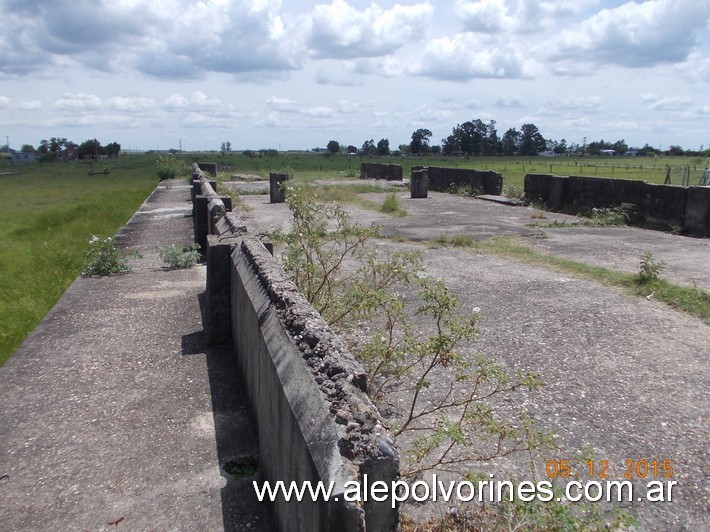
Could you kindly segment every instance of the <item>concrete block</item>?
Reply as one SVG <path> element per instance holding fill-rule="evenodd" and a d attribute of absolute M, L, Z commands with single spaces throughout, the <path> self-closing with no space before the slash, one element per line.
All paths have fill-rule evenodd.
<path fill-rule="evenodd" d="M 231 340 L 231 253 L 240 240 L 236 238 L 232 238 L 227 241 L 222 240 L 218 237 L 213 235 L 207 235 L 206 264 L 206 302 L 205 331 L 208 344 L 216 346 L 228 344 Z"/>
<path fill-rule="evenodd" d="M 289 178 L 288 174 L 284 173 L 276 173 L 272 172 L 270 175 L 270 203 L 284 203 L 286 194 L 285 183 Z"/>
<path fill-rule="evenodd" d="M 193 226 L 194 240 L 200 247 L 200 252 L 204 258 L 207 243 L 206 239 L 209 232 L 209 215 L 208 206 L 211 196 L 197 195 L 195 199 L 195 210 L 193 220 Z"/>
<path fill-rule="evenodd" d="M 683 232 L 697 236 L 710 236 L 710 187 L 692 187 L 687 189 L 687 197 L 685 214 L 682 228 Z"/>
<path fill-rule="evenodd" d="M 428 172 L 425 168 L 420 170 L 413 170 L 411 175 L 410 186 L 410 190 L 411 198 L 428 198 Z"/>

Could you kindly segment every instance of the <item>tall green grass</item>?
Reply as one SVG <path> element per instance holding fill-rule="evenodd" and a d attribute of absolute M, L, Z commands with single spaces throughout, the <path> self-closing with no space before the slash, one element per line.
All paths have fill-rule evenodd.
<path fill-rule="evenodd" d="M 87 176 L 91 164 L 83 162 L 36 164 L 16 168 L 18 174 L 0 176 L 0 324 L 0 366 L 6 361 L 27 335 L 43 317 L 82 270 L 84 255 L 91 235 L 111 236 L 129 219 L 158 183 L 153 158 L 136 156 L 101 162 L 94 166 L 95 170 L 109 169 L 110 174 Z"/>

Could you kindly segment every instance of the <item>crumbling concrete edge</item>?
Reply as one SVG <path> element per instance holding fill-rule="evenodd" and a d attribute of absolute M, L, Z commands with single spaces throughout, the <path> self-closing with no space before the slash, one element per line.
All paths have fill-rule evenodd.
<path fill-rule="evenodd" d="M 307 301 L 257 238 L 244 238 L 232 253 L 232 331 L 234 346 L 248 394 L 254 407 L 260 435 L 260 459 L 265 477 L 271 481 L 333 481 L 335 486 L 342 488 L 347 481 L 362 481 L 366 474 L 369 482 L 384 481 L 389 485 L 399 477 L 399 458 L 392 438 L 376 407 L 366 394 L 366 373 L 323 319 Z M 295 529 L 324 530 L 396 530 L 399 510 L 387 502 L 346 503 L 340 495 L 338 501 L 301 503 L 277 501 L 275 505 L 277 520 Z"/>

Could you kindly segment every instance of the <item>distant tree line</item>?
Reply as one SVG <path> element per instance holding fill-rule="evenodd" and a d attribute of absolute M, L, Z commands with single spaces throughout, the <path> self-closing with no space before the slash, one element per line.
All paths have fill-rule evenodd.
<path fill-rule="evenodd" d="M 58 160 L 89 159 L 97 159 L 100 157 L 118 157 L 122 146 L 116 142 L 103 145 L 96 139 L 89 139 L 79 145 L 62 137 L 53 137 L 49 140 L 43 139 L 37 148 L 28 144 L 23 144 L 20 151 L 24 153 L 34 153 L 39 161 L 44 162 L 50 162 Z"/>
<path fill-rule="evenodd" d="M 455 125 L 451 134 L 441 140 L 441 145 L 430 145 L 432 132 L 424 128 L 417 129 L 412 134 L 410 143 L 399 145 L 398 150 L 390 151 L 389 140 L 384 138 L 375 144 L 374 139 L 366 140 L 360 149 L 352 145 L 345 146 L 335 140 L 329 141 L 326 148 L 328 154 L 348 153 L 366 156 L 383 155 L 418 155 L 439 154 L 459 156 L 533 156 L 542 153 L 562 156 L 567 155 L 602 155 L 610 153 L 617 155 L 631 154 L 640 155 L 655 155 L 659 154 L 697 156 L 710 156 L 710 149 L 685 150 L 679 146 L 672 146 L 665 152 L 646 144 L 641 148 L 630 148 L 623 139 L 611 143 L 603 140 L 588 142 L 585 136 L 582 144 L 574 143 L 568 144 L 566 140 L 545 139 L 535 124 L 531 123 L 523 124 L 520 130 L 511 127 L 501 137 L 498 133 L 495 119 L 486 123 L 478 119 Z"/>

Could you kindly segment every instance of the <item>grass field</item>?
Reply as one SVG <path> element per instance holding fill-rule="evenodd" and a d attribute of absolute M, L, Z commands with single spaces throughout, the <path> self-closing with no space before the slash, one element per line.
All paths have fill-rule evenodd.
<path fill-rule="evenodd" d="M 217 161 L 231 172 L 262 175 L 267 178 L 269 172 L 290 168 L 298 179 L 306 181 L 314 179 L 359 177 L 360 162 L 376 162 L 401 164 L 405 176 L 410 175 L 412 165 L 453 167 L 496 171 L 504 176 L 504 187 L 523 188 L 524 176 L 529 173 L 551 173 L 559 175 L 581 175 L 641 180 L 653 183 L 663 183 L 666 177 L 667 165 L 671 168 L 671 184 L 682 184 L 684 173 L 689 170 L 690 185 L 696 185 L 708 164 L 707 160 L 695 157 L 604 157 L 566 158 L 524 157 L 466 158 L 439 156 L 417 157 L 365 157 L 341 155 L 331 156 L 323 154 L 283 153 L 273 157 L 250 158 L 238 153 L 213 153 L 210 160 Z"/>
<path fill-rule="evenodd" d="M 98 172 L 108 167 L 109 175 L 87 176 L 90 163 L 80 162 L 28 165 L 15 168 L 0 168 L 0 172 L 15 170 L 17 174 L 0 176 L 1 195 L 0 200 L 0 366 L 4 363 L 34 327 L 43 317 L 82 270 L 84 254 L 91 235 L 111 236 L 129 219 L 158 183 L 152 157 L 125 157 L 117 160 L 103 161 L 95 167 Z"/>
<path fill-rule="evenodd" d="M 0 161 L 0 174 L 10 171 L 15 175 L 0 175 L 0 184 L 3 192 L 0 198 L 0 365 L 5 361 L 52 306 L 81 271 L 83 257 L 91 235 L 112 236 L 132 215 L 157 184 L 154 154 L 124 156 L 95 165 L 96 172 L 108 167 L 109 175 L 86 175 L 92 164 L 85 162 L 38 164 L 14 167 Z M 673 183 L 680 184 L 685 167 L 691 170 L 691 184 L 695 183 L 706 166 L 706 161 L 695 158 L 593 158 L 575 159 L 521 158 L 383 157 L 367 158 L 299 153 L 281 153 L 272 157 L 251 158 L 239 153 L 185 154 L 182 158 L 188 165 L 195 161 L 218 162 L 225 177 L 235 173 L 257 174 L 267 177 L 269 172 L 286 170 L 293 173 L 295 180 L 305 182 L 317 179 L 345 179 L 358 177 L 361 161 L 402 164 L 405 177 L 409 175 L 412 165 L 443 166 L 497 171 L 504 175 L 504 188 L 522 191 L 524 174 L 531 173 L 573 174 L 636 179 L 662 184 L 666 174 L 666 165 L 671 166 Z M 357 193 L 372 190 L 365 184 L 351 189 L 350 197 L 340 189 L 333 199 L 358 202 Z M 321 193 L 327 196 L 330 187 L 322 187 Z"/>

